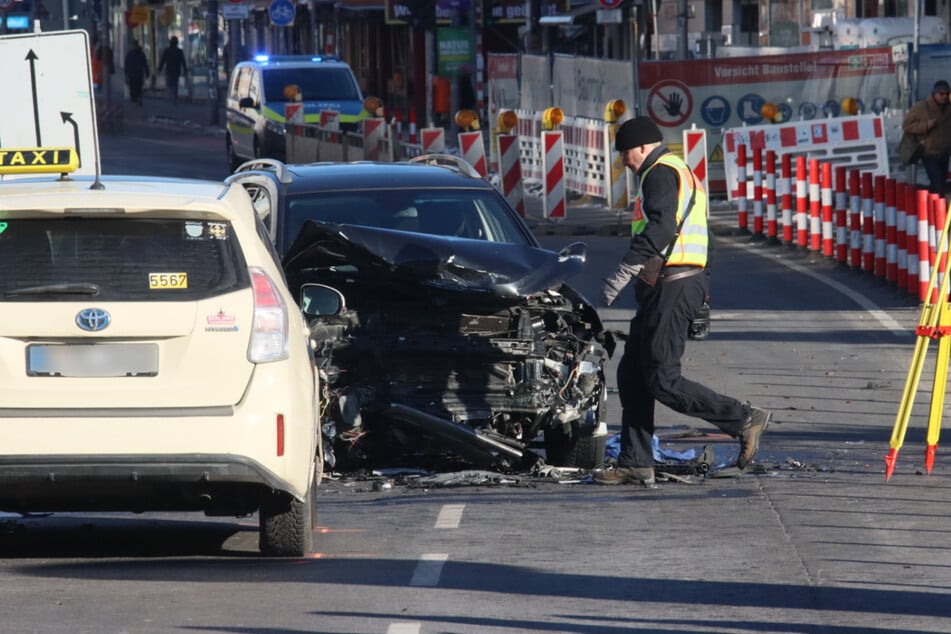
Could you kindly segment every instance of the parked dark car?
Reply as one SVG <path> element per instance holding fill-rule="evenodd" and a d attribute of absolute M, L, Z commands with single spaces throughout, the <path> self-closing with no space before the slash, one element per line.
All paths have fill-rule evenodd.
<path fill-rule="evenodd" d="M 593 306 L 565 282 L 584 267 L 586 246 L 578 242 L 555 252 L 541 248 L 527 225 L 499 191 L 459 158 L 432 155 L 409 162 L 287 165 L 269 159 L 247 163 L 232 176 L 251 193 L 279 254 L 292 293 L 301 300 L 317 345 L 316 356 L 324 381 L 325 431 L 332 445 L 324 450 L 340 471 L 368 465 L 403 464 L 432 467 L 455 459 L 482 467 L 523 469 L 539 463 L 542 448 L 549 464 L 592 468 L 602 463 L 606 436 L 604 364 L 615 346 Z"/>

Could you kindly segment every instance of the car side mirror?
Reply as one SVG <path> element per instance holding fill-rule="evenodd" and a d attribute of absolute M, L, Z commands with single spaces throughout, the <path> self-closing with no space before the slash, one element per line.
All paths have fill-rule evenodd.
<path fill-rule="evenodd" d="M 250 97 L 244 97 L 239 100 L 239 104 L 238 104 L 240 108 L 256 108 L 257 106 L 254 100 Z"/>
<path fill-rule="evenodd" d="M 309 283 L 302 285 L 300 306 L 304 314 L 309 317 L 334 316 L 343 314 L 346 310 L 345 297 L 336 289 L 322 284 Z"/>
<path fill-rule="evenodd" d="M 587 245 L 582 242 L 574 242 L 563 247 L 558 253 L 560 261 L 564 261 L 570 259 L 577 259 L 582 263 L 586 262 Z"/>

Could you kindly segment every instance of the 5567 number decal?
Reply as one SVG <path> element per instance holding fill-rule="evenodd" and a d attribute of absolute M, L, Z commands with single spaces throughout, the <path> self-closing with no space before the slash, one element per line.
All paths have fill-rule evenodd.
<path fill-rule="evenodd" d="M 160 273 L 149 273 L 149 289 L 186 289 L 188 286 L 188 275 L 184 272 L 164 272 Z"/>

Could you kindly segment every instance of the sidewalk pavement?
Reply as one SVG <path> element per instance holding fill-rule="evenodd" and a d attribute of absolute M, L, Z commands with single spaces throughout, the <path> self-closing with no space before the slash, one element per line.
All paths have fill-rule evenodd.
<path fill-rule="evenodd" d="M 142 107 L 129 101 L 120 73 L 111 77 L 108 99 L 103 95 L 96 95 L 101 120 L 105 113 L 121 112 L 122 120 L 118 126 L 106 121 L 100 123 L 100 133 L 130 134 L 148 128 L 162 128 L 198 134 L 224 137 L 226 120 L 224 95 L 220 96 L 216 120 L 208 100 L 180 98 L 177 103 L 170 102 L 164 91 L 146 87 Z M 630 210 L 608 208 L 601 199 L 568 192 L 565 218 L 547 218 L 545 214 L 541 182 L 524 182 L 525 218 L 536 235 L 582 235 L 629 236 Z M 713 221 L 724 219 L 730 211 L 728 202 L 714 200 L 711 204 L 711 216 Z M 450 144 L 446 152 L 458 154 L 458 149 Z M 498 174 L 490 174 L 488 178 L 498 185 Z"/>

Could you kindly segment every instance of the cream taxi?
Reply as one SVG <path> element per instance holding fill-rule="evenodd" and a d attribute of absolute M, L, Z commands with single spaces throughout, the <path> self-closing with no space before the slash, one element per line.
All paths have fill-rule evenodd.
<path fill-rule="evenodd" d="M 0 315 L 0 511 L 21 513 L 83 511 L 199 511 L 216 516 L 259 515 L 261 553 L 274 556 L 303 556 L 313 549 L 315 489 L 321 479 L 322 459 L 317 400 L 319 394 L 309 337 L 301 314 L 288 290 L 278 261 L 245 190 L 239 185 L 179 179 L 69 176 L 79 161 L 71 148 L 0 149 Z"/>

